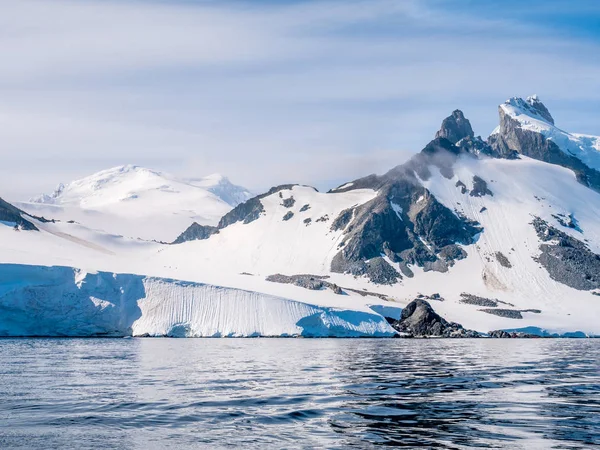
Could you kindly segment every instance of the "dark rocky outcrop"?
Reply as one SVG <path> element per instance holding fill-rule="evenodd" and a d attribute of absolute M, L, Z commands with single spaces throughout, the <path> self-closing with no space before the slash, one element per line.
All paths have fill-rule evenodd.
<path fill-rule="evenodd" d="M 285 221 L 287 221 L 291 219 L 294 215 L 295 214 L 291 211 L 289 211 L 283 216 L 282 220 Z"/>
<path fill-rule="evenodd" d="M 0 221 L 11 223 L 15 224 L 17 229 L 35 231 L 39 230 L 33 223 L 23 217 L 25 214 L 24 212 L 14 206 L 0 198 Z"/>
<path fill-rule="evenodd" d="M 502 330 L 489 331 L 488 336 L 491 338 L 540 338 L 540 336 L 526 333 L 522 332 L 509 332 Z"/>
<path fill-rule="evenodd" d="M 309 208 L 310 210 L 310 205 L 308 204 L 303 205 L 300 209 L 299 212 L 304 212 L 308 210 Z"/>
<path fill-rule="evenodd" d="M 289 208 L 293 207 L 296 201 L 294 197 L 292 196 L 291 196 L 288 198 L 283 199 L 282 204 L 283 207 Z"/>
<path fill-rule="evenodd" d="M 395 284 L 398 280 L 402 278 L 398 271 L 389 264 L 381 257 L 377 257 L 370 260 L 365 263 L 367 277 L 374 283 L 378 284 L 387 285 Z"/>
<path fill-rule="evenodd" d="M 440 130 L 435 135 L 436 138 L 444 138 L 455 144 L 462 139 L 466 137 L 475 137 L 469 120 L 465 118 L 463 112 L 459 110 L 455 110 L 450 116 L 443 120 Z"/>
<path fill-rule="evenodd" d="M 267 276 L 266 281 L 287 284 L 292 284 L 310 290 L 320 290 L 329 288 L 335 293 L 342 296 L 344 293 L 341 287 L 333 283 L 326 281 L 330 276 L 324 276 L 305 274 L 293 275 L 289 276 L 280 274 L 275 274 Z"/>
<path fill-rule="evenodd" d="M 498 251 L 495 254 L 496 259 L 500 264 L 502 266 L 506 268 L 512 268 L 512 265 L 508 259 L 502 252 Z"/>
<path fill-rule="evenodd" d="M 473 197 L 482 197 L 486 195 L 494 196 L 492 192 L 487 186 L 487 182 L 480 177 L 476 175 L 473 178 L 473 189 L 471 190 L 469 195 Z"/>
<path fill-rule="evenodd" d="M 461 192 L 461 194 L 465 194 L 469 192 L 466 186 L 462 181 L 458 180 L 455 185 L 456 187 L 460 188 Z"/>
<path fill-rule="evenodd" d="M 509 309 L 501 308 L 486 308 L 478 310 L 490 314 L 506 318 L 515 319 L 522 319 L 523 317 L 520 310 Z"/>
<path fill-rule="evenodd" d="M 462 293 L 460 303 L 480 306 L 485 307 L 498 307 L 498 299 L 491 299 L 465 293 Z"/>
<path fill-rule="evenodd" d="M 578 240 L 550 225 L 539 217 L 535 217 L 532 223 L 540 240 L 545 243 L 540 245 L 541 255 L 536 259 L 548 272 L 551 278 L 570 287 L 580 290 L 591 290 L 600 288 L 600 255 L 593 253 L 584 242 Z"/>
<path fill-rule="evenodd" d="M 559 224 L 564 227 L 573 229 L 578 231 L 583 233 L 583 231 L 579 226 L 578 222 L 572 214 L 566 215 L 558 213 L 551 216 L 556 219 Z"/>
<path fill-rule="evenodd" d="M 352 218 L 354 213 L 354 208 L 349 208 L 344 210 L 343 210 L 333 222 L 331 226 L 331 231 L 337 231 L 343 229 L 348 225 Z"/>
<path fill-rule="evenodd" d="M 430 295 L 418 294 L 415 299 L 431 300 L 444 302 L 446 300 L 438 293 L 434 293 Z"/>
<path fill-rule="evenodd" d="M 178 244 L 189 241 L 196 240 L 202 240 L 207 239 L 214 234 L 218 233 L 218 229 L 217 227 L 201 225 L 195 222 L 189 227 L 181 234 L 177 238 L 172 244 Z"/>
<path fill-rule="evenodd" d="M 464 329 L 460 324 L 448 322 L 436 313 L 427 301 L 420 299 L 416 299 L 407 305 L 402 311 L 400 319 L 391 323 L 392 327 L 399 332 L 402 337 L 445 337 L 456 338 L 477 337 L 481 336 L 478 332 Z"/>

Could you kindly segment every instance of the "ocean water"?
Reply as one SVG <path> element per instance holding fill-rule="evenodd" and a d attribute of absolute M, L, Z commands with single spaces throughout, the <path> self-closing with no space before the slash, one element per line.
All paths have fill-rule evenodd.
<path fill-rule="evenodd" d="M 548 449 L 553 448 L 593 448 L 600 445 L 600 340 L 485 340 L 317 339 L 0 339 L 0 449 L 87 449 L 350 448 L 363 449 L 384 447 Z"/>

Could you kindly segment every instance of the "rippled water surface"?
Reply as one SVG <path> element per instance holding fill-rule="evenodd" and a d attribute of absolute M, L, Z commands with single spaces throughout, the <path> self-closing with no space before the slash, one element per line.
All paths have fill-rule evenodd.
<path fill-rule="evenodd" d="M 600 445 L 600 340 L 498 340 L 244 339 L 0 339 L 0 448 L 63 449 L 106 448 L 110 449 L 267 448 L 370 448 L 382 446 L 445 448 L 592 448 Z"/>

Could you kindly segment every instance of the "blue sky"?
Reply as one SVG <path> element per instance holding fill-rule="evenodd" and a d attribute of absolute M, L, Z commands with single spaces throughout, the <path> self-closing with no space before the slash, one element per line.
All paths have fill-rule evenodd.
<path fill-rule="evenodd" d="M 0 99 L 0 196 L 15 200 L 53 189 L 54 185 L 112 166 L 131 163 L 190 177 L 219 172 L 256 191 L 284 182 L 301 182 L 323 189 L 372 172 L 382 172 L 404 161 L 430 140 L 444 117 L 457 107 L 463 110 L 477 133 L 485 137 L 497 124 L 497 105 L 509 97 L 538 94 L 555 117 L 558 127 L 574 132 L 600 134 L 600 1 L 445 1 L 441 0 L 257 1 L 23 0 L 0 2 Z"/>

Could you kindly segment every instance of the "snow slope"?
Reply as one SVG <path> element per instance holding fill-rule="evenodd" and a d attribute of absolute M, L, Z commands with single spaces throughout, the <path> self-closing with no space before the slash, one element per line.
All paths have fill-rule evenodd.
<path fill-rule="evenodd" d="M 517 121 L 523 129 L 533 131 L 541 134 L 545 137 L 555 142 L 562 151 L 579 159 L 589 167 L 600 171 L 600 137 L 588 135 L 570 133 L 562 130 L 554 125 L 551 121 L 539 114 L 532 106 L 540 101 L 535 95 L 529 97 L 525 100 L 515 97 L 508 100 L 500 106 L 504 113 Z M 498 133 L 497 128 L 492 134 Z"/>
<path fill-rule="evenodd" d="M 132 165 L 127 165 L 105 170 L 65 185 L 60 184 L 54 193 L 36 197 L 27 202 L 17 202 L 18 207 L 31 214 L 66 221 L 72 220 L 92 228 L 115 234 L 145 239 L 171 242 L 179 233 L 193 222 L 210 225 L 216 224 L 222 215 L 239 203 L 246 200 L 250 195 L 248 191 L 232 184 L 223 176 L 216 174 L 204 178 L 191 180 L 181 180 L 160 172 Z"/>

